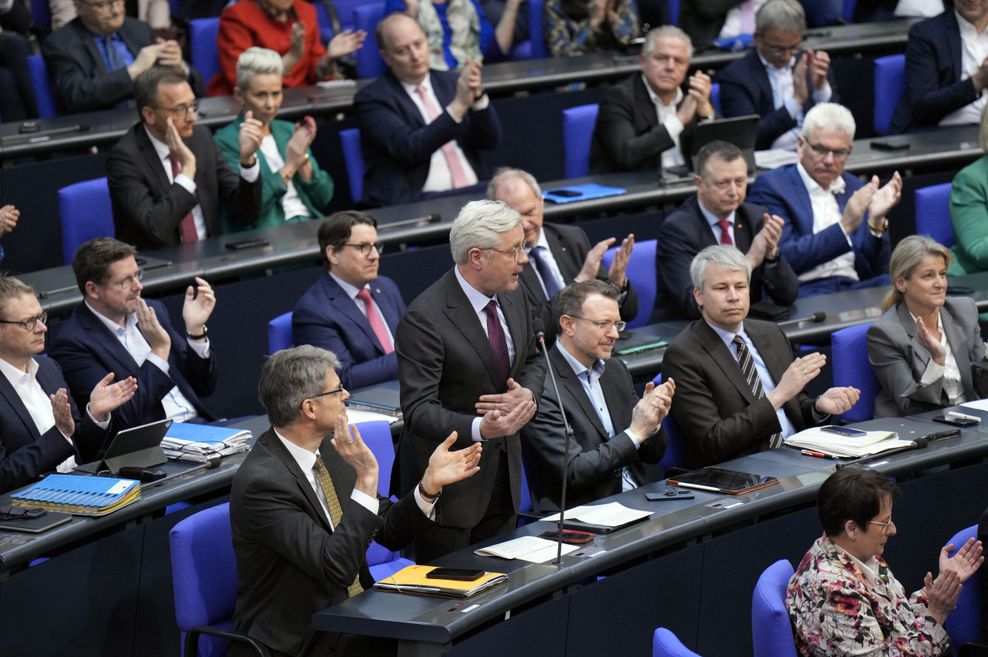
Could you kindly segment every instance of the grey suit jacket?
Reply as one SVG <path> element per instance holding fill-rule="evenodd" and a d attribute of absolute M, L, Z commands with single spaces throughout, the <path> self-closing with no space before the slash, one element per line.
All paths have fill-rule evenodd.
<path fill-rule="evenodd" d="M 920 381 L 931 357 L 916 337 L 916 324 L 904 303 L 900 303 L 887 311 L 868 331 L 868 358 L 881 387 L 875 406 L 875 416 L 899 416 L 910 415 L 948 406 L 949 402 L 943 388 L 943 377 L 928 385 L 921 385 Z M 974 301 L 966 297 L 949 297 L 941 311 L 941 319 L 947 340 L 958 367 L 965 396 L 968 400 L 979 399 L 988 389 L 988 364 L 985 359 L 986 350 L 978 322 L 978 312 Z"/>
<path fill-rule="evenodd" d="M 768 448 L 768 439 L 781 428 L 775 411 L 766 396 L 756 400 L 743 375 L 732 352 L 704 320 L 695 321 L 680 333 L 667 350 L 663 362 L 663 379 L 673 378 L 676 383 L 676 395 L 671 411 L 687 445 L 687 464 L 691 467 L 703 467 Z M 777 383 L 793 360 L 792 348 L 782 331 L 775 323 L 749 319 L 744 320 L 744 329 L 756 347 L 773 379 Z M 784 404 L 785 413 L 798 432 L 818 421 L 813 412 L 815 400 L 803 392 Z"/>
<path fill-rule="evenodd" d="M 631 423 L 632 410 L 638 401 L 627 367 L 617 358 L 609 359 L 599 381 L 616 435 L 609 437 L 580 380 L 561 352 L 557 343 L 549 353 L 559 386 L 559 398 L 547 378 L 536 416 L 522 430 L 522 448 L 529 482 L 533 490 L 533 500 L 539 512 L 559 509 L 563 460 L 568 464 L 567 506 L 576 506 L 622 492 L 622 469 L 627 466 L 640 486 L 650 481 L 641 462 L 658 463 L 665 451 L 665 436 L 661 429 L 650 436 L 641 436 L 644 441 L 637 450 L 626 429 Z M 560 409 L 562 405 L 574 434 L 568 452 L 565 448 L 565 433 Z"/>

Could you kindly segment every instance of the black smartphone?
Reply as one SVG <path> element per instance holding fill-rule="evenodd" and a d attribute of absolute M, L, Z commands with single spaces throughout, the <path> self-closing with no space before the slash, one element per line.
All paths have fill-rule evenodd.
<path fill-rule="evenodd" d="M 464 581 L 473 581 L 478 579 L 484 575 L 486 571 L 482 569 L 472 569 L 450 568 L 439 567 L 427 573 L 426 576 L 429 579 L 440 579 Z"/>
<path fill-rule="evenodd" d="M 538 537 L 552 541 L 560 540 L 562 543 L 578 545 L 589 543 L 594 541 L 595 533 L 577 530 L 564 529 L 560 539 L 558 530 L 552 530 L 544 532 Z"/>
<path fill-rule="evenodd" d="M 557 189 L 547 190 L 546 194 L 562 197 L 571 198 L 581 196 L 584 194 L 580 191 L 571 189 L 563 188 L 559 188 Z"/>
<path fill-rule="evenodd" d="M 863 437 L 867 435 L 867 432 L 849 427 L 833 425 L 821 426 L 820 430 L 846 437 Z"/>
<path fill-rule="evenodd" d="M 941 423 L 959 427 L 968 427 L 977 425 L 981 422 L 977 419 L 949 418 L 943 415 L 932 417 L 932 420 Z"/>
<path fill-rule="evenodd" d="M 870 143 L 871 149 L 886 151 L 897 151 L 908 150 L 911 146 L 910 142 L 904 141 L 875 140 Z"/>
<path fill-rule="evenodd" d="M 240 250 L 249 248 L 260 247 L 269 245 L 269 241 L 262 238 L 254 238 L 252 239 L 245 239 L 226 243 L 225 248 L 232 250 Z"/>
<path fill-rule="evenodd" d="M 646 500 L 651 501 L 681 500 L 688 499 L 694 499 L 695 495 L 692 491 L 683 489 L 669 487 L 664 492 L 646 493 Z"/>

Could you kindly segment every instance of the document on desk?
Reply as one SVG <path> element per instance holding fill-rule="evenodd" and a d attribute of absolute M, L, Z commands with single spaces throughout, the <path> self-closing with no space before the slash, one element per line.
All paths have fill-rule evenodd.
<path fill-rule="evenodd" d="M 491 556 L 510 560 L 518 559 L 533 563 L 544 563 L 555 558 L 557 554 L 558 545 L 556 541 L 552 541 L 535 536 L 523 536 L 516 539 L 474 550 L 478 556 Z M 562 551 L 563 555 L 579 550 L 582 546 L 578 545 L 562 544 Z"/>
<path fill-rule="evenodd" d="M 988 399 L 981 399 L 979 400 L 975 400 L 962 403 L 961 406 L 975 410 L 988 412 Z"/>
<path fill-rule="evenodd" d="M 912 445 L 910 441 L 900 440 L 897 433 L 893 431 L 865 431 L 863 436 L 847 436 L 829 432 L 817 426 L 800 432 L 786 439 L 785 444 L 793 447 L 817 451 L 831 456 L 843 458 L 859 457 L 883 452 L 889 450 Z"/>
<path fill-rule="evenodd" d="M 565 522 L 572 520 L 599 527 L 608 529 L 612 531 L 637 522 L 652 515 L 652 511 L 643 511 L 629 508 L 617 502 L 607 503 L 607 504 L 579 506 L 566 511 Z M 559 522 L 559 513 L 540 519 L 540 521 Z"/>

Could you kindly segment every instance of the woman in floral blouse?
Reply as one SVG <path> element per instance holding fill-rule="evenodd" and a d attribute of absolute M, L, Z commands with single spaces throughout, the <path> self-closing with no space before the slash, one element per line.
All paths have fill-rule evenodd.
<path fill-rule="evenodd" d="M 818 493 L 817 508 L 825 533 L 813 545 L 803 559 L 788 586 L 786 604 L 793 625 L 799 655 L 817 657 L 846 655 L 884 657 L 923 657 L 949 654 L 950 641 L 943 624 L 959 596 L 963 582 L 976 572 L 984 560 L 981 542 L 971 539 L 950 558 L 951 544 L 941 550 L 937 578 L 928 572 L 922 589 L 908 597 L 882 557 L 886 541 L 897 533 L 892 518 L 892 503 L 898 489 L 888 478 L 874 471 L 843 467 L 824 482 Z"/>

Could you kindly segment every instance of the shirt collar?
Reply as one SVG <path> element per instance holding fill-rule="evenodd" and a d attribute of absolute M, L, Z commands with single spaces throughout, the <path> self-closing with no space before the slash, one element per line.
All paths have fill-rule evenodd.
<path fill-rule="evenodd" d="M 575 374 L 579 377 L 589 370 L 565 348 L 561 340 L 557 340 L 557 345 L 561 354 L 568 363 Z M 606 364 L 602 359 L 597 359 L 589 369 L 592 373 L 592 377 L 597 381 L 603 375 Z"/>
<path fill-rule="evenodd" d="M 26 372 L 20 370 L 5 360 L 0 359 L 0 371 L 12 385 L 24 384 L 35 378 L 39 367 L 35 359 L 33 357 L 28 363 Z"/>
<path fill-rule="evenodd" d="M 164 160 L 169 157 L 170 148 L 151 133 L 146 124 L 144 124 L 143 127 L 160 160 Z"/>
<path fill-rule="evenodd" d="M 782 68 L 777 68 L 769 62 L 756 50 L 757 55 L 762 64 L 770 74 L 774 73 L 778 75 L 791 72 L 796 63 L 796 55 L 791 56 L 787 66 Z"/>
<path fill-rule="evenodd" d="M 479 315 L 491 300 L 497 301 L 497 297 L 496 293 L 493 297 L 488 297 L 471 286 L 469 282 L 463 277 L 458 267 L 454 267 L 454 272 L 457 280 L 460 286 L 474 310 Z"/>
<path fill-rule="evenodd" d="M 417 88 L 420 86 L 429 92 L 434 94 L 431 82 L 431 75 L 427 74 L 423 80 L 417 85 L 408 83 L 403 81 L 399 81 L 408 94 L 417 96 Z"/>
<path fill-rule="evenodd" d="M 975 26 L 964 18 L 955 10 L 954 12 L 958 22 L 960 36 L 964 39 L 974 39 L 985 35 L 986 31 L 985 29 L 979 34 Z"/>
<path fill-rule="evenodd" d="M 316 461 L 316 454 L 305 449 L 288 440 L 275 429 L 274 432 L 279 439 L 299 466 L 303 473 L 309 474 L 312 471 Z"/>
<path fill-rule="evenodd" d="M 528 248 L 527 252 L 531 252 L 531 250 L 538 247 L 542 247 L 546 250 L 549 250 L 549 246 L 544 229 L 539 229 L 539 236 L 534 246 Z"/>
<path fill-rule="evenodd" d="M 89 304 L 88 300 L 83 301 L 86 306 L 113 334 L 118 336 L 122 335 L 128 330 L 137 325 L 136 313 L 129 313 L 126 317 L 125 326 L 121 327 L 115 322 L 99 312 Z"/>
<path fill-rule="evenodd" d="M 702 202 L 697 197 L 697 202 L 701 212 L 711 227 L 717 226 L 721 220 L 703 206 Z M 732 225 L 735 223 L 735 218 L 736 210 L 730 213 L 725 219 Z"/>
<path fill-rule="evenodd" d="M 677 88 L 677 92 L 672 104 L 670 105 L 665 105 L 656 93 L 652 89 L 643 73 L 642 75 L 642 80 L 646 90 L 653 104 L 657 106 L 670 107 L 677 107 L 684 97 L 684 94 L 681 88 Z"/>
<path fill-rule="evenodd" d="M 801 163 L 797 163 L 797 170 L 807 189 L 811 194 L 816 190 L 827 192 L 837 195 L 843 194 L 846 189 L 846 184 L 842 176 L 838 176 L 831 185 L 829 189 L 825 190 L 810 176 Z"/>
<path fill-rule="evenodd" d="M 743 321 L 738 332 L 734 333 L 727 331 L 708 322 L 707 324 L 720 338 L 724 342 L 726 346 L 730 347 L 736 335 L 740 335 L 746 343 L 750 343 L 750 339 L 744 331 Z"/>
<path fill-rule="evenodd" d="M 367 287 L 365 284 L 364 288 L 359 288 L 351 284 L 335 275 L 330 270 L 329 274 L 351 299 L 356 299 L 358 292 Z"/>

